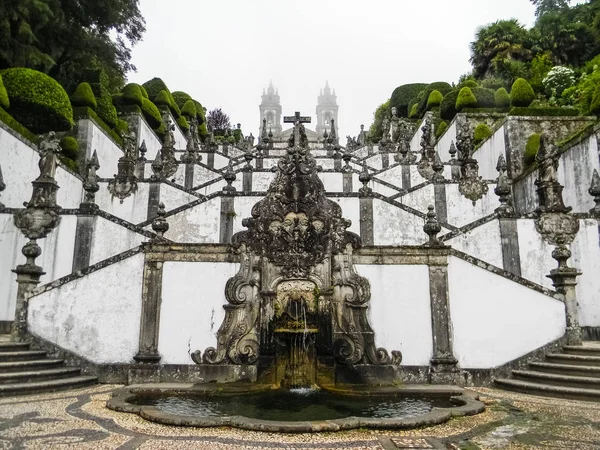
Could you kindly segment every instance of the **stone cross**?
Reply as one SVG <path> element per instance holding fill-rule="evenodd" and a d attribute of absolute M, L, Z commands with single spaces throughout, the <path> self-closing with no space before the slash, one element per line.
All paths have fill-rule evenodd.
<path fill-rule="evenodd" d="M 311 123 L 311 116 L 301 116 L 300 112 L 296 111 L 294 116 L 284 116 L 284 123 L 294 123 L 294 139 L 295 145 L 299 145 L 300 141 L 300 129 L 299 125 L 302 123 Z"/>

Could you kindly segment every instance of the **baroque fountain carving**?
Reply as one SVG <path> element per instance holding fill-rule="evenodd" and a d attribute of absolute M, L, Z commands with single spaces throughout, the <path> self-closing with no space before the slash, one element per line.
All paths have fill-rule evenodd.
<path fill-rule="evenodd" d="M 259 376 L 269 382 L 293 387 L 315 385 L 320 376 L 318 372 L 329 372 L 337 366 L 351 367 L 358 365 L 400 365 L 401 353 L 395 350 L 389 354 L 385 349 L 376 347 L 374 332 L 369 323 L 367 312 L 371 294 L 369 281 L 356 272 L 353 262 L 353 251 L 361 246 L 360 237 L 346 230 L 352 223 L 343 217 L 340 205 L 326 198 L 324 187 L 317 174 L 318 167 L 308 147 L 304 126 L 297 120 L 286 154 L 279 160 L 275 178 L 268 190 L 266 197 L 254 205 L 250 217 L 242 221 L 247 230 L 233 235 L 231 248 L 239 255 L 241 265 L 238 273 L 227 282 L 225 289 L 225 317 L 217 334 L 217 346 L 194 352 L 191 357 L 197 364 L 258 365 Z"/>

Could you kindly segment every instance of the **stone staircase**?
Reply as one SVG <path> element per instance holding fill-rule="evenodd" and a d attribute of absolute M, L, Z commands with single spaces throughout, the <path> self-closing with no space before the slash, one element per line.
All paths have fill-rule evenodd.
<path fill-rule="evenodd" d="M 529 394 L 592 401 L 600 402 L 600 342 L 584 342 L 582 346 L 564 346 L 562 353 L 547 354 L 545 360 L 541 362 L 530 362 L 527 370 L 513 370 L 511 379 L 496 379 L 494 384 L 504 389 Z"/>
<path fill-rule="evenodd" d="M 0 336 L 0 396 L 24 395 L 45 392 L 50 392 L 83 387 L 97 383 L 97 378 L 92 376 L 83 376 L 79 368 L 65 366 L 63 360 L 48 358 L 46 352 L 30 350 L 27 343 L 11 343 L 7 335 Z"/>

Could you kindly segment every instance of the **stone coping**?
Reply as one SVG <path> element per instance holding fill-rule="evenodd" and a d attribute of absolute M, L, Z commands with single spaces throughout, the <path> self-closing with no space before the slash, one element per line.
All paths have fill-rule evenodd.
<path fill-rule="evenodd" d="M 254 419 L 242 416 L 202 417 L 179 415 L 164 412 L 153 406 L 134 405 L 128 402 L 140 394 L 169 395 L 180 395 L 184 394 L 201 395 L 222 392 L 225 385 L 225 392 L 232 395 L 267 390 L 269 386 L 235 384 L 227 385 L 205 384 L 148 384 L 144 385 L 134 385 L 116 390 L 106 404 L 109 409 L 119 412 L 134 413 L 149 421 L 165 425 L 185 427 L 220 427 L 227 426 L 254 431 L 286 433 L 330 432 L 362 428 L 383 429 L 411 429 L 444 423 L 453 417 L 475 415 L 484 411 L 485 407 L 476 393 L 454 386 L 432 385 L 407 385 L 398 387 L 388 386 L 379 387 L 353 386 L 351 392 L 347 387 L 323 388 L 333 392 L 346 395 L 380 395 L 389 394 L 438 396 L 449 396 L 451 401 L 455 406 L 448 408 L 434 407 L 432 411 L 420 416 L 404 418 L 371 418 L 353 417 L 331 420 L 309 421 L 278 421 Z"/>

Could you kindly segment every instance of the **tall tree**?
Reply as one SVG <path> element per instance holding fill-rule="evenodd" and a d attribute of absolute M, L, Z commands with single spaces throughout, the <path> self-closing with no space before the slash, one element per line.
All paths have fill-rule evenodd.
<path fill-rule="evenodd" d="M 140 41 L 145 30 L 145 23 L 138 6 L 140 0 L 4 0 L 0 5 L 0 68 L 20 66 L 29 67 L 48 73 L 68 88 L 79 81 L 83 69 L 104 67 L 111 80 L 111 84 L 117 88 L 123 83 L 127 72 L 136 68 L 130 63 L 131 47 Z"/>
<path fill-rule="evenodd" d="M 230 128 L 230 120 L 228 115 L 223 112 L 221 108 L 216 108 L 208 112 L 207 119 L 207 126 L 217 135 L 223 135 L 225 131 Z"/>
<path fill-rule="evenodd" d="M 539 18 L 548 13 L 556 12 L 564 10 L 569 8 L 570 0 L 531 0 L 532 4 L 536 7 L 535 16 Z"/>
<path fill-rule="evenodd" d="M 532 54 L 530 49 L 531 43 L 529 39 L 528 32 L 515 18 L 510 20 L 500 20 L 478 29 L 474 41 L 470 44 L 471 52 L 471 61 L 476 78 L 482 78 L 488 76 L 504 76 L 503 69 L 513 61 L 527 62 L 531 60 Z"/>

